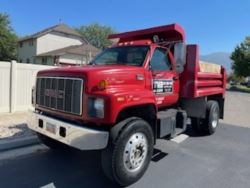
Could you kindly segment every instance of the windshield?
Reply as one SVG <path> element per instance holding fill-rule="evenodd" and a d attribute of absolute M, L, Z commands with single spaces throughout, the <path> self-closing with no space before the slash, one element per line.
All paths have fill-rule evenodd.
<path fill-rule="evenodd" d="M 120 65 L 142 66 L 145 59 L 147 53 L 149 49 L 149 46 L 125 46 L 121 47 L 117 47 L 111 48 L 105 50 L 93 60 L 90 64 L 99 65 L 122 64 Z"/>

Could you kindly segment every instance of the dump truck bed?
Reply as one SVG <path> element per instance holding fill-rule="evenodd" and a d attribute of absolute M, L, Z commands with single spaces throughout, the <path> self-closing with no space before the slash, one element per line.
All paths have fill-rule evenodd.
<path fill-rule="evenodd" d="M 181 90 L 180 97 L 187 98 L 194 98 L 212 95 L 216 95 L 219 94 L 223 95 L 225 94 L 226 84 L 226 73 L 225 68 L 219 65 L 211 64 L 199 61 L 199 58 L 198 45 L 187 45 L 187 60 L 185 66 L 184 71 L 180 76 L 180 80 Z"/>

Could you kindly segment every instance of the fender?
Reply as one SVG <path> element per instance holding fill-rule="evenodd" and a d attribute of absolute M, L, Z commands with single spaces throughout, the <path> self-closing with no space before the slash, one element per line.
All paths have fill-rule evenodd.
<path fill-rule="evenodd" d="M 156 110 L 157 110 L 155 97 L 152 95 L 152 91 L 148 90 L 141 90 L 134 92 L 128 91 L 120 93 L 111 97 L 111 102 L 109 108 L 111 110 L 110 113 L 111 122 L 114 123 L 115 123 L 118 116 L 120 112 L 126 108 L 136 106 L 150 104 L 154 106 Z M 119 101 L 120 98 L 125 100 L 122 101 Z"/>
<path fill-rule="evenodd" d="M 126 119 L 120 122 L 113 127 L 111 128 L 110 133 L 110 138 L 112 143 L 115 143 L 116 139 L 119 134 L 119 133 L 123 128 L 124 127 L 130 122 L 135 121 L 133 120 L 137 120 L 141 119 L 136 117 L 133 117 Z"/>

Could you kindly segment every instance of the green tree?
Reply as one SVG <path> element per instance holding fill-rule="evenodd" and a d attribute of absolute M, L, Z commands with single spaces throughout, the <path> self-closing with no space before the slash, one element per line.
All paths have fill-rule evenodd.
<path fill-rule="evenodd" d="M 11 60 L 16 59 L 17 47 L 17 37 L 12 28 L 10 25 L 10 19 L 8 15 L 6 14 L 0 13 L 0 60 Z"/>
<path fill-rule="evenodd" d="M 231 59 L 233 60 L 232 67 L 236 76 L 243 77 L 250 76 L 250 36 L 248 37 L 246 37 L 246 38 L 241 44 L 236 46 L 235 50 L 233 51 L 231 55 Z"/>
<path fill-rule="evenodd" d="M 78 28 L 75 29 L 91 44 L 97 48 L 102 49 L 103 49 L 111 45 L 112 43 L 111 41 L 107 39 L 108 35 L 114 33 L 115 31 L 114 29 L 108 26 L 102 25 L 96 23 L 85 26 L 81 26 Z"/>

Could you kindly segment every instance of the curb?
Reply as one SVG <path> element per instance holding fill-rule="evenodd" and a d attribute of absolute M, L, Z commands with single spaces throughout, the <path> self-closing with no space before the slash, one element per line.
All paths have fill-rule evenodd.
<path fill-rule="evenodd" d="M 3 151 L 14 149 L 27 146 L 32 145 L 39 144 L 40 142 L 38 138 L 36 137 L 38 136 L 32 136 L 25 138 L 21 138 L 10 141 L 1 141 L 0 144 L 0 152 Z"/>

